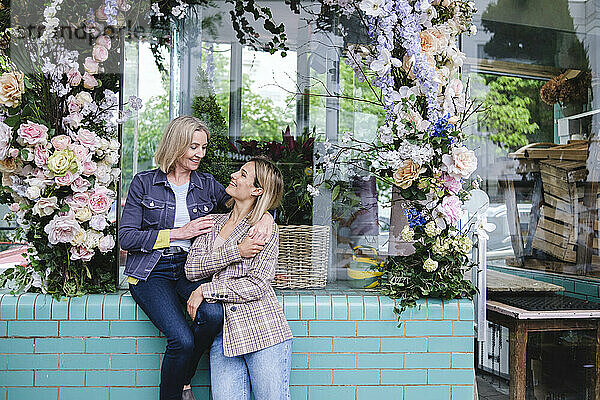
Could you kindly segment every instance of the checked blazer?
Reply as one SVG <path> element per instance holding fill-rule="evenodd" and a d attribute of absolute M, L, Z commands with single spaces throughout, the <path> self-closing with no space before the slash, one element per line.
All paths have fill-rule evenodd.
<path fill-rule="evenodd" d="M 221 301 L 224 308 L 223 341 L 224 355 L 230 357 L 246 354 L 260 350 L 292 338 L 291 331 L 271 285 L 276 269 L 279 247 L 278 226 L 274 224 L 273 233 L 266 243 L 264 249 L 253 258 L 242 258 L 237 245 L 245 238 L 250 228 L 246 218 L 240 222 L 222 246 L 213 251 L 213 244 L 217 235 L 229 218 L 230 214 L 212 214 L 215 222 L 211 232 L 200 236 L 196 239 L 190 249 L 185 267 L 185 272 L 188 280 L 195 281 L 212 276 L 212 281 L 201 285 L 202 291 L 207 302 Z"/>

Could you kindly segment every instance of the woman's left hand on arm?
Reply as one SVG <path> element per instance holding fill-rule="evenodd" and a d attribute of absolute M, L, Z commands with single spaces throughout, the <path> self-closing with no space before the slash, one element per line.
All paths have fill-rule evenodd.
<path fill-rule="evenodd" d="M 187 311 L 193 321 L 195 320 L 198 307 L 199 307 L 204 300 L 203 292 L 201 287 L 199 287 L 192 292 L 187 302 Z"/>
<path fill-rule="evenodd" d="M 273 232 L 273 226 L 274 220 L 270 213 L 266 212 L 262 217 L 249 231 L 249 238 L 265 242 L 270 238 Z"/>

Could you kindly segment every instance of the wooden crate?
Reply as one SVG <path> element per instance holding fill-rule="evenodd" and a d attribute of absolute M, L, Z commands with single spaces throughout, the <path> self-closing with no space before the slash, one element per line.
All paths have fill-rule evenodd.
<path fill-rule="evenodd" d="M 539 162 L 542 183 L 543 203 L 540 208 L 540 218 L 532 242 L 532 247 L 567 262 L 575 263 L 577 255 L 577 243 L 579 214 L 582 208 L 581 200 L 584 193 L 582 185 L 588 174 L 585 162 L 569 160 L 546 159 Z"/>

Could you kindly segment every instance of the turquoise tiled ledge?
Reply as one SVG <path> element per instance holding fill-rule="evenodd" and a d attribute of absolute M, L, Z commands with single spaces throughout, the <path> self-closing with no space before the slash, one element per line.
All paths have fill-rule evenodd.
<path fill-rule="evenodd" d="M 473 342 L 473 303 L 467 300 L 442 301 L 435 299 L 422 299 L 417 306 L 404 312 L 400 328 L 393 313 L 394 301 L 369 292 L 313 291 L 278 292 L 278 296 L 294 334 L 291 386 L 293 400 L 349 399 L 376 400 L 472 400 L 474 375 Z M 0 295 L 0 400 L 56 399 L 117 400 L 157 399 L 158 395 L 159 369 L 165 341 L 126 291 L 117 294 L 93 295 L 59 301 L 43 294 Z M 209 399 L 210 390 L 207 360 L 205 356 L 193 381 L 194 392 L 197 399 Z"/>

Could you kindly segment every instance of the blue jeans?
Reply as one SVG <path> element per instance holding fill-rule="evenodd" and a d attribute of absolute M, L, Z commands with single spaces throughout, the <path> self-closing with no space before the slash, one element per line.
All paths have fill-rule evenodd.
<path fill-rule="evenodd" d="M 224 356 L 222 332 L 214 339 L 210 352 L 211 388 L 213 400 L 250 400 L 251 391 L 255 400 L 290 400 L 289 384 L 291 364 L 292 344 L 292 338 L 280 343 L 258 351 L 235 357 L 228 357 Z"/>
<path fill-rule="evenodd" d="M 186 279 L 183 269 L 186 259 L 186 253 L 176 255 L 162 256 L 146 281 L 140 281 L 134 285 L 129 286 L 132 297 L 154 324 L 167 337 L 167 345 L 161 368 L 160 400 L 181 400 L 184 385 L 189 384 L 196 370 L 200 357 L 210 346 L 215 336 L 222 329 L 223 319 L 222 303 L 211 303 L 203 302 L 199 308 L 195 319 L 191 326 L 186 318 L 187 313 L 184 307 L 192 291 L 196 289 L 203 281 L 191 282 Z"/>

